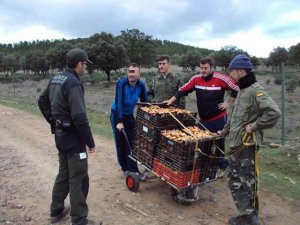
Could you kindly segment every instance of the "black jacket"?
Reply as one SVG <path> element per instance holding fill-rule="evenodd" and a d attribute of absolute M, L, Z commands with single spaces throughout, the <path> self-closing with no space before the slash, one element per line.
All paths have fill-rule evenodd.
<path fill-rule="evenodd" d="M 89 124 L 86 113 L 84 98 L 84 89 L 76 72 L 69 68 L 63 72 L 55 76 L 50 80 L 48 85 L 39 98 L 38 103 L 40 109 L 46 120 L 51 124 L 58 120 L 71 122 L 71 126 L 68 132 L 59 133 L 55 132 L 55 138 L 58 149 L 64 151 L 81 151 L 76 149 L 76 145 L 85 145 L 92 149 L 95 145 Z"/>

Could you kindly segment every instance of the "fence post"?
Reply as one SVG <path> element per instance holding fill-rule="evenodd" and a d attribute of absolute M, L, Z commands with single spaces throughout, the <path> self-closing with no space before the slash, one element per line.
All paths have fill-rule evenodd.
<path fill-rule="evenodd" d="M 280 65 L 281 81 L 281 109 L 282 113 L 281 120 L 281 145 L 283 146 L 285 143 L 285 103 L 284 105 L 285 99 L 285 70 L 283 61 Z"/>

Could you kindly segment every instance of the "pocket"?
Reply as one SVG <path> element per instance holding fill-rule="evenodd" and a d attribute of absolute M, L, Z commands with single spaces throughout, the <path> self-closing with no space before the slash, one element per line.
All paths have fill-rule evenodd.
<path fill-rule="evenodd" d="M 249 112 L 250 108 L 240 108 L 242 109 L 238 109 L 236 115 L 237 118 L 242 121 L 247 122 L 249 118 Z"/>
<path fill-rule="evenodd" d="M 56 131 L 55 134 L 55 140 L 57 149 L 63 152 L 69 152 L 73 150 L 74 151 L 76 146 L 80 146 L 79 137 L 74 132 L 70 132 Z"/>
<path fill-rule="evenodd" d="M 81 152 L 83 153 L 78 153 L 70 154 L 69 157 L 69 163 L 70 177 L 80 176 L 84 176 L 82 177 L 83 179 L 86 174 L 87 176 L 88 166 L 88 156 L 86 152 Z M 84 153 L 85 157 L 82 157 Z"/>

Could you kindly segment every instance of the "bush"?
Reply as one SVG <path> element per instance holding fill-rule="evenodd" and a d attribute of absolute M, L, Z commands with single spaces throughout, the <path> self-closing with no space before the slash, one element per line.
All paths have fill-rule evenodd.
<path fill-rule="evenodd" d="M 281 85 L 281 79 L 280 75 L 275 75 L 274 78 L 274 84 L 279 85 Z"/>
<path fill-rule="evenodd" d="M 285 84 L 286 86 L 286 91 L 289 93 L 293 93 L 294 91 L 297 87 L 299 81 L 298 79 L 294 77 L 293 79 L 288 79 Z"/>

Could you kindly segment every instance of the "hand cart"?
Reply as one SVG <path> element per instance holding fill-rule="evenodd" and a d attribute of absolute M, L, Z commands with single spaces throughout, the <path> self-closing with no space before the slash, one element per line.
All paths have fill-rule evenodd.
<path fill-rule="evenodd" d="M 131 149 L 131 154 L 129 158 L 134 161 L 140 166 L 144 168 L 144 172 L 140 174 L 134 173 L 127 174 L 126 179 L 126 184 L 128 189 L 133 192 L 137 192 L 140 186 L 140 182 L 146 181 L 150 179 L 159 178 L 171 186 L 170 193 L 173 200 L 182 204 L 189 205 L 198 199 L 198 191 L 199 187 L 205 184 L 216 180 L 219 166 L 218 159 L 223 156 L 222 152 L 218 150 L 218 145 L 222 137 L 218 136 L 200 139 L 195 148 L 195 143 L 177 143 L 160 135 L 160 131 L 164 129 L 171 129 L 175 126 L 166 126 L 160 127 L 156 126 L 152 126 L 153 118 L 148 114 L 144 113 L 141 118 L 140 108 L 144 104 L 140 104 L 137 113 L 136 130 L 133 149 L 130 145 L 126 133 L 122 130 L 128 145 Z M 185 151 L 181 151 L 184 147 Z"/>

